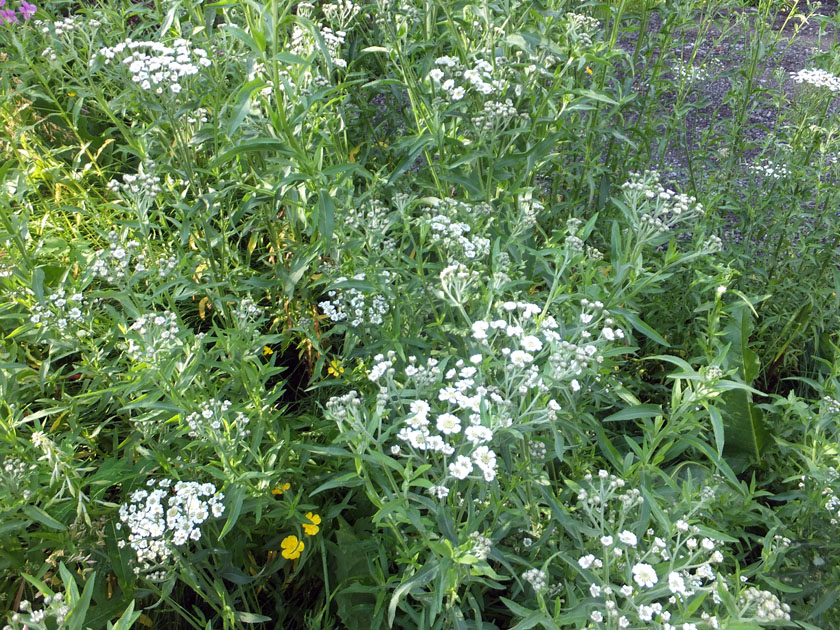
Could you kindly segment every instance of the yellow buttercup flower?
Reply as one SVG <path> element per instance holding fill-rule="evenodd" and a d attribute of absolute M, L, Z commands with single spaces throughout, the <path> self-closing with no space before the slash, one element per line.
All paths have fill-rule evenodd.
<path fill-rule="evenodd" d="M 329 375 L 337 377 L 344 373 L 345 369 L 337 359 L 333 359 L 330 363 L 327 370 Z"/>
<path fill-rule="evenodd" d="M 290 489 L 290 483 L 287 482 L 276 487 L 272 490 L 272 494 L 275 495 L 281 495 L 286 491 Z"/>
<path fill-rule="evenodd" d="M 289 559 L 295 559 L 299 557 L 304 549 L 304 543 L 298 539 L 295 535 L 289 535 L 281 543 L 281 547 L 283 550 L 281 553 L 282 557 Z"/>
<path fill-rule="evenodd" d="M 304 516 L 312 523 L 304 523 L 302 526 L 306 535 L 313 536 L 317 534 L 319 530 L 319 525 L 321 522 L 321 518 L 319 515 L 309 512 Z"/>

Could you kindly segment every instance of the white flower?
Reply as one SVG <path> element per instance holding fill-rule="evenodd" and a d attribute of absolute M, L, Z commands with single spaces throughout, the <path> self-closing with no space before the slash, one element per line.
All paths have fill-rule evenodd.
<path fill-rule="evenodd" d="M 449 464 L 449 473 L 457 479 L 464 479 L 473 471 L 473 464 L 467 456 L 459 455 L 455 462 Z"/>
<path fill-rule="evenodd" d="M 635 534 L 627 530 L 625 530 L 618 534 L 618 538 L 622 543 L 631 547 L 635 547 L 637 543 L 637 538 Z"/>
<path fill-rule="evenodd" d="M 640 621 L 647 622 L 652 621 L 654 613 L 654 609 L 650 606 L 644 605 L 640 605 L 637 610 Z"/>
<path fill-rule="evenodd" d="M 529 364 L 533 361 L 533 356 L 527 352 L 520 350 L 515 350 L 510 353 L 510 360 L 513 365 L 517 367 L 524 367 Z"/>
<path fill-rule="evenodd" d="M 457 86 L 450 92 L 450 96 L 453 101 L 458 101 L 462 99 L 465 94 L 465 89 L 461 86 Z"/>
<path fill-rule="evenodd" d="M 668 577 L 669 587 L 670 591 L 674 594 L 686 595 L 686 588 L 685 583 L 682 577 L 679 573 L 671 571 Z"/>
<path fill-rule="evenodd" d="M 436 426 L 438 430 L 447 435 L 456 434 L 461 431 L 460 419 L 452 413 L 444 413 L 439 416 L 436 423 Z"/>
<path fill-rule="evenodd" d="M 590 616 L 590 617 L 594 622 L 598 623 L 602 622 L 604 618 L 602 613 L 598 611 L 593 611 Z"/>
<path fill-rule="evenodd" d="M 542 343 L 538 337 L 531 335 L 527 335 L 520 340 L 520 344 L 523 349 L 529 352 L 539 352 L 542 348 Z"/>
<path fill-rule="evenodd" d="M 493 432 L 488 428 L 481 425 L 472 425 L 466 429 L 465 436 L 470 442 L 476 445 L 491 441 L 493 437 Z"/>
<path fill-rule="evenodd" d="M 577 379 L 571 379 L 573 380 L 569 383 L 573 391 L 576 392 L 580 391 L 581 387 L 580 384 Z"/>
<path fill-rule="evenodd" d="M 594 555 L 589 554 L 579 558 L 578 563 L 583 569 L 588 569 L 592 566 L 596 559 Z"/>
<path fill-rule="evenodd" d="M 603 546 L 607 547 L 612 545 L 613 543 L 613 538 L 614 537 L 607 535 L 600 537 L 600 541 Z"/>
<path fill-rule="evenodd" d="M 496 478 L 496 454 L 486 446 L 483 445 L 476 448 L 472 455 L 472 458 L 475 463 L 483 472 L 485 480 L 489 482 Z"/>
<path fill-rule="evenodd" d="M 473 338 L 477 340 L 483 340 L 487 338 L 487 331 L 489 326 L 488 322 L 481 320 L 474 322 L 471 327 L 473 334 Z"/>
<path fill-rule="evenodd" d="M 446 486 L 437 485 L 435 486 L 431 486 L 428 490 L 429 494 L 436 498 L 442 500 L 446 498 L 449 494 L 449 490 Z"/>
<path fill-rule="evenodd" d="M 684 520 L 680 519 L 675 523 L 676 529 L 680 532 L 687 532 L 689 527 L 688 523 Z"/>
<path fill-rule="evenodd" d="M 593 598 L 596 598 L 600 596 L 602 590 L 600 586 L 595 584 L 591 584 L 589 589 L 590 593 Z"/>
<path fill-rule="evenodd" d="M 443 71 L 438 68 L 433 68 L 429 73 L 429 78 L 435 83 L 439 83 L 441 79 L 442 79 L 444 75 Z"/>
<path fill-rule="evenodd" d="M 653 567 L 646 563 L 638 563 L 632 567 L 632 571 L 635 582 L 640 586 L 647 588 L 653 587 L 658 581 L 657 575 Z"/>

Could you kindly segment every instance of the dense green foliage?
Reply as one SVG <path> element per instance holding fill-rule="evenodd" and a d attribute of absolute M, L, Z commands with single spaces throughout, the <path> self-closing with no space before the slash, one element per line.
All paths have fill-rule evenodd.
<path fill-rule="evenodd" d="M 803 3 L 761 0 L 752 9 L 728 0 L 486 1 L 377 0 L 306 3 L 287 0 L 57 0 L 38 6 L 6 0 L 0 21 L 0 336 L 0 609 L 9 628 L 459 628 L 728 629 L 840 627 L 840 350 L 840 245 L 836 47 L 818 46 L 808 64 L 789 73 L 774 64 L 808 23 L 820 34 L 838 21 Z"/>

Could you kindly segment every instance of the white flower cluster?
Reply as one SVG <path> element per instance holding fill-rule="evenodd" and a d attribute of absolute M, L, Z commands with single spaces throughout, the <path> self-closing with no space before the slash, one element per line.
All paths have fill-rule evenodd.
<path fill-rule="evenodd" d="M 372 200 L 365 203 L 360 207 L 349 207 L 344 221 L 345 226 L 353 230 L 359 231 L 364 234 L 369 238 L 383 234 L 386 230 L 388 226 L 388 217 L 390 210 L 384 203 L 378 200 Z"/>
<path fill-rule="evenodd" d="M 331 22 L 336 23 L 345 28 L 360 11 L 362 8 L 351 0 L 333 0 L 333 2 L 326 3 L 321 6 L 323 13 Z"/>
<path fill-rule="evenodd" d="M 183 344 L 178 336 L 180 332 L 176 315 L 168 310 L 161 313 L 152 313 L 140 315 L 127 331 L 128 343 L 127 352 L 132 361 L 153 363 L 165 356 Z"/>
<path fill-rule="evenodd" d="M 806 83 L 818 88 L 825 88 L 832 92 L 840 92 L 840 78 L 827 71 L 820 69 L 803 69 L 790 74 L 794 82 L 799 84 Z"/>
<path fill-rule="evenodd" d="M 568 234 L 565 240 L 565 244 L 569 252 L 573 254 L 583 254 L 595 261 L 599 261 L 603 259 L 604 255 L 601 251 L 594 247 L 586 244 L 582 238 L 578 234 L 579 229 L 583 223 L 580 219 L 572 217 L 567 220 L 567 230 Z"/>
<path fill-rule="evenodd" d="M 65 621 L 71 610 L 70 606 L 66 603 L 64 593 L 58 592 L 53 595 L 46 595 L 43 600 L 43 608 L 34 608 L 28 600 L 21 600 L 18 606 L 20 613 L 15 613 L 10 616 L 11 625 L 4 625 L 3 630 L 17 630 L 22 626 L 23 630 L 34 627 L 41 628 L 52 627 L 63 628 Z M 54 625 L 46 623 L 49 618 L 54 618 Z"/>
<path fill-rule="evenodd" d="M 823 413 L 827 415 L 833 415 L 840 414 L 840 400 L 835 399 L 827 395 L 822 398 Z"/>
<path fill-rule="evenodd" d="M 122 56 L 127 51 L 131 52 L 121 60 L 126 66 L 131 76 L 131 80 L 145 90 L 152 90 L 161 95 L 166 87 L 173 95 L 182 92 L 182 82 L 185 78 L 198 74 L 199 68 L 213 65 L 203 48 L 193 48 L 188 40 L 180 38 L 175 40 L 171 47 L 155 41 L 134 41 L 130 38 L 112 47 L 103 47 L 98 52 L 99 57 L 104 58 L 106 65 Z"/>
<path fill-rule="evenodd" d="M 208 109 L 203 107 L 199 107 L 187 115 L 187 122 L 192 125 L 200 124 L 204 124 L 208 122 L 208 118 L 210 113 Z"/>
<path fill-rule="evenodd" d="M 640 491 L 634 487 L 625 491 L 626 481 L 601 469 L 596 475 L 586 474 L 577 496 L 583 514 L 591 523 L 594 533 L 590 535 L 594 553 L 582 554 L 577 563 L 590 581 L 589 594 L 598 600 L 590 618 L 598 622 L 609 619 L 612 627 L 627 628 L 640 622 L 644 628 L 652 622 L 658 622 L 664 630 L 679 630 L 702 623 L 712 628 L 719 628 L 719 619 L 705 610 L 696 613 L 685 613 L 684 602 L 698 594 L 711 594 L 711 602 L 716 606 L 721 604 L 718 587 L 728 591 L 728 583 L 712 568 L 725 560 L 716 540 L 699 536 L 700 529 L 679 518 L 664 537 L 657 536 L 653 528 L 637 533 L 627 528 L 626 524 L 635 518 L 643 501 Z"/>
<path fill-rule="evenodd" d="M 151 270 L 147 265 L 147 261 L 151 258 L 141 247 L 140 242 L 126 234 L 120 234 L 113 230 L 107 235 L 108 241 L 108 246 L 95 252 L 89 268 L 90 272 L 93 276 L 114 284 L 120 283 L 130 278 L 135 274 L 142 274 L 146 272 L 153 272 L 157 268 L 157 278 L 163 278 L 168 277 L 178 264 L 178 258 L 172 254 L 168 256 L 161 254 L 155 255 Z"/>
<path fill-rule="evenodd" d="M 454 362 L 454 366 L 441 375 L 436 363 L 424 367 L 426 374 L 433 373 L 443 377 L 441 382 L 430 387 L 437 390 L 436 402 L 417 397 L 410 403 L 408 416 L 404 417 L 397 438 L 416 452 L 440 453 L 443 457 L 444 473 L 457 480 L 465 479 L 474 473 L 479 474 L 488 482 L 495 480 L 497 467 L 496 454 L 488 445 L 494 437 L 493 427 L 510 425 L 510 420 L 501 414 L 494 414 L 491 405 L 507 407 L 506 401 L 495 391 L 478 383 L 476 379 L 483 356 L 477 354 L 470 357 L 469 363 L 460 359 Z M 376 355 L 369 379 L 380 384 L 384 397 L 379 403 L 384 406 L 388 403 L 386 382 L 391 383 L 396 373 L 393 363 L 397 355 L 392 351 L 386 355 Z M 416 357 L 410 357 L 406 371 L 416 377 L 421 375 Z M 482 415 L 482 403 L 486 414 Z"/>
<path fill-rule="evenodd" d="M 791 175 L 791 171 L 784 166 L 766 159 L 762 159 L 760 163 L 747 165 L 747 169 L 753 173 L 761 176 L 778 180 L 785 178 Z"/>
<path fill-rule="evenodd" d="M 326 410 L 331 415 L 340 423 L 342 423 L 347 420 L 349 415 L 357 410 L 362 405 L 357 390 L 351 390 L 346 394 L 339 396 L 334 396 L 330 398 L 326 404 Z"/>
<path fill-rule="evenodd" d="M 424 208 L 422 212 L 428 212 L 430 216 L 423 216 L 420 222 L 430 227 L 430 243 L 443 249 L 443 258 L 454 260 L 477 260 L 486 257 L 490 250 L 490 240 L 480 235 L 473 235 L 473 225 L 479 225 L 485 217 L 491 217 L 494 209 L 488 203 L 470 204 L 452 199 L 434 199 L 428 208 Z"/>
<path fill-rule="evenodd" d="M 539 592 L 545 591 L 547 588 L 547 577 L 546 572 L 540 569 L 533 568 L 523 572 L 521 577 L 533 587 L 534 591 Z"/>
<path fill-rule="evenodd" d="M 703 243 L 702 248 L 712 253 L 719 252 L 723 250 L 723 240 L 716 235 L 710 235 Z"/>
<path fill-rule="evenodd" d="M 240 300 L 232 310 L 233 315 L 240 324 L 241 325 L 260 319 L 263 314 L 262 310 L 248 295 Z"/>
<path fill-rule="evenodd" d="M 8 493 L 9 496 L 27 500 L 32 496 L 30 477 L 37 469 L 37 464 L 29 464 L 18 458 L 12 457 L 8 457 L 4 459 L 0 468 L 0 480 L 2 480 L 2 486 L 4 493 Z"/>
<path fill-rule="evenodd" d="M 716 59 L 711 59 L 698 66 L 687 63 L 676 62 L 674 69 L 675 75 L 680 79 L 690 83 L 700 82 L 712 79 L 723 70 L 723 63 Z"/>
<path fill-rule="evenodd" d="M 129 529 L 128 544 L 135 552 L 139 564 L 135 569 L 135 574 L 165 568 L 173 554 L 173 546 L 183 546 L 189 540 L 198 541 L 201 537 L 200 525 L 211 516 L 218 518 L 224 513 L 223 494 L 217 492 L 214 484 L 178 481 L 174 483 L 170 479 L 152 480 L 146 482 L 151 491 L 140 489 L 131 494 L 128 502 L 121 505 L 119 511 L 120 523 L 116 528 L 121 529 L 123 522 Z M 121 548 L 126 541 L 120 541 Z M 164 577 L 159 572 L 157 577 Z"/>
<path fill-rule="evenodd" d="M 527 125 L 530 121 L 530 116 L 526 113 L 519 114 L 511 99 L 507 98 L 504 102 L 500 101 L 490 100 L 486 101 L 481 112 L 472 117 L 471 121 L 474 127 L 478 130 L 479 134 L 497 133 L 517 121 Z"/>
<path fill-rule="evenodd" d="M 471 228 L 467 223 L 454 222 L 445 215 L 438 215 L 428 219 L 431 230 L 431 243 L 441 245 L 450 251 L 458 245 L 458 253 L 468 259 L 473 259 L 480 255 L 486 255 L 489 250 L 489 239 L 479 237 L 479 242 L 472 242 L 466 235 L 470 232 Z"/>
<path fill-rule="evenodd" d="M 318 23 L 317 27 L 326 46 L 328 57 L 335 66 L 342 68 L 347 68 L 347 61 L 340 57 L 342 43 L 344 44 L 347 33 L 340 29 L 334 31 L 331 27 Z M 302 57 L 306 57 L 316 50 L 315 39 L 308 29 L 296 23 L 293 28 L 289 51 L 293 54 Z"/>
<path fill-rule="evenodd" d="M 89 307 L 87 300 L 80 292 L 69 294 L 64 288 L 58 288 L 50 295 L 45 297 L 43 304 L 35 304 L 30 311 L 30 322 L 47 331 L 51 332 L 59 338 L 71 338 L 85 333 L 81 328 L 85 325 Z"/>
<path fill-rule="evenodd" d="M 139 250 L 140 244 L 136 239 L 123 240 L 117 232 L 112 230 L 108 235 L 109 243 L 108 248 L 97 250 L 91 268 L 93 275 L 112 283 L 123 280 L 134 272 L 142 272 L 146 270 L 145 263 L 145 254 Z"/>
<path fill-rule="evenodd" d="M 472 338 L 484 344 L 502 344 L 501 354 L 509 360 L 508 369 L 519 373 L 521 380 L 517 382 L 515 391 L 522 395 L 533 389 L 542 392 L 547 390 L 547 378 L 553 383 L 565 383 L 575 392 L 582 390 L 578 378 L 591 371 L 603 361 L 602 348 L 606 343 L 624 339 L 624 334 L 599 301 L 592 302 L 585 298 L 581 302 L 580 322 L 581 326 L 573 342 L 565 340 L 558 331 L 559 326 L 554 317 L 547 315 L 538 322 L 533 318 L 543 310 L 538 306 L 527 302 L 502 302 L 501 309 L 512 321 L 502 318 L 494 320 L 478 320 L 472 324 Z M 545 362 L 537 361 L 537 354 L 546 351 L 550 369 L 547 374 L 541 375 L 539 366 Z M 590 329 L 599 331 L 596 339 Z"/>
<path fill-rule="evenodd" d="M 120 192 L 126 195 L 137 197 L 142 197 L 155 198 L 161 191 L 160 182 L 160 178 L 152 173 L 157 165 L 151 160 L 146 160 L 139 168 L 137 174 L 126 174 L 122 177 L 123 183 L 113 179 L 108 182 L 107 188 L 113 192 Z"/>
<path fill-rule="evenodd" d="M 238 412 L 231 421 L 227 414 L 232 404 L 229 400 L 220 401 L 215 399 L 211 399 L 200 403 L 199 410 L 186 416 L 184 420 L 189 429 L 188 436 L 210 441 L 216 441 L 220 435 L 227 435 L 236 440 L 246 439 L 250 435 L 250 431 L 246 428 L 249 423 L 249 419 L 243 412 Z"/>
<path fill-rule="evenodd" d="M 567 12 L 565 16 L 568 27 L 565 33 L 569 40 L 584 48 L 592 47 L 592 37 L 600 30 L 600 24 L 597 19 L 587 15 L 573 12 Z"/>
<path fill-rule="evenodd" d="M 70 16 L 50 22 L 39 20 L 35 20 L 34 25 L 45 35 L 49 35 L 52 29 L 56 36 L 62 36 L 71 34 L 81 25 L 81 21 L 75 16 Z M 85 23 L 91 26 L 96 27 L 100 26 L 100 22 L 94 18 Z"/>
<path fill-rule="evenodd" d="M 834 485 L 840 477 L 840 473 L 834 467 L 830 466 L 825 469 L 823 489 L 821 493 L 825 499 L 824 508 L 831 514 L 830 524 L 835 526 L 840 524 L 840 496 L 835 490 Z M 805 476 L 803 478 L 799 488 L 804 487 Z"/>
<path fill-rule="evenodd" d="M 467 68 L 456 58 L 448 56 L 442 56 L 435 60 L 435 67 L 428 73 L 428 80 L 443 91 L 451 102 L 460 101 L 469 91 L 473 91 L 483 96 L 497 95 L 504 96 L 508 89 L 510 83 L 494 76 L 494 66 L 485 60 L 481 59 L 475 59 L 473 67 Z"/>
<path fill-rule="evenodd" d="M 492 541 L 490 538 L 483 536 L 477 532 L 472 532 L 469 537 L 471 542 L 472 542 L 471 555 L 475 556 L 479 561 L 484 560 L 489 556 L 492 546 Z"/>
<path fill-rule="evenodd" d="M 761 590 L 751 586 L 743 592 L 739 598 L 739 605 L 748 607 L 753 610 L 756 618 L 759 623 L 771 623 L 789 621 L 791 620 L 789 605 L 780 601 L 777 596 L 766 590 Z"/>
<path fill-rule="evenodd" d="M 677 193 L 661 185 L 659 172 L 648 170 L 643 173 L 631 172 L 630 179 L 621 186 L 625 200 L 631 211 L 629 218 L 643 240 L 671 230 L 681 223 L 703 216 L 703 207 L 694 197 Z"/>
<path fill-rule="evenodd" d="M 352 327 L 359 327 L 366 324 L 375 325 L 382 325 L 384 315 L 389 311 L 388 301 L 384 295 L 377 293 L 368 294 L 355 287 L 330 289 L 327 294 L 330 299 L 321 301 L 318 305 L 331 321 L 338 322 L 347 321 Z M 343 276 L 336 279 L 336 284 L 352 281 L 356 281 L 362 283 L 366 282 L 366 274 L 362 272 L 355 275 L 349 279 Z M 389 283 L 391 274 L 387 271 L 381 271 L 379 281 L 385 284 Z"/>

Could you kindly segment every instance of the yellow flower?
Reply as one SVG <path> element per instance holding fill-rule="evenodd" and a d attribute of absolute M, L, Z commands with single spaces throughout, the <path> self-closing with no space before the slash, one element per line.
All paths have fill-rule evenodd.
<path fill-rule="evenodd" d="M 586 69 L 587 74 L 592 75 L 593 73 L 593 72 L 589 66 L 586 66 L 585 71 Z"/>
<path fill-rule="evenodd" d="M 281 553 L 282 557 L 289 559 L 295 559 L 299 557 L 304 549 L 304 543 L 298 539 L 295 535 L 289 535 L 281 543 L 281 547 L 283 550 Z"/>
<path fill-rule="evenodd" d="M 276 487 L 272 490 L 272 494 L 279 496 L 283 494 L 283 493 L 291 488 L 290 483 L 287 482 Z"/>
<path fill-rule="evenodd" d="M 329 375 L 338 377 L 345 372 L 344 368 L 341 364 L 337 359 L 333 359 L 330 363 L 327 370 Z"/>
<path fill-rule="evenodd" d="M 272 355 L 274 352 L 272 348 L 267 345 L 265 345 L 263 349 L 263 354 L 266 356 Z"/>
<path fill-rule="evenodd" d="M 304 523 L 302 526 L 306 535 L 313 536 L 317 534 L 319 530 L 319 525 L 321 522 L 321 518 L 319 515 L 309 512 L 304 516 L 312 523 Z"/>

